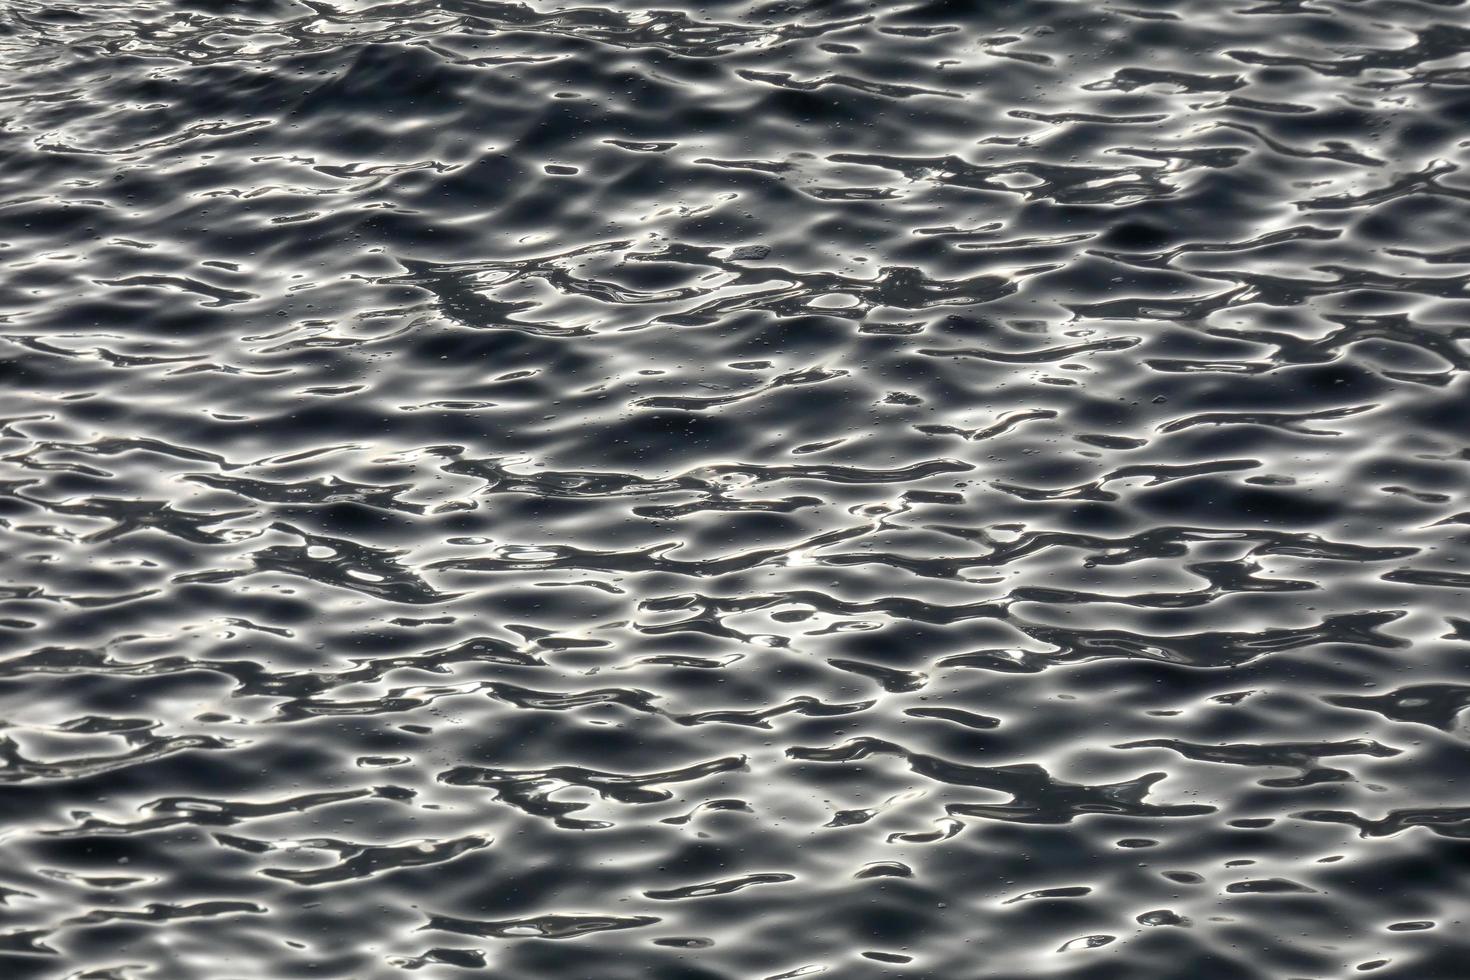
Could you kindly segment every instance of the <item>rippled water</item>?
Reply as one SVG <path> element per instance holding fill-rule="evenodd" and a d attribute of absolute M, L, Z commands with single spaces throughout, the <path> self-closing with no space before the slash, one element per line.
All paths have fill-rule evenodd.
<path fill-rule="evenodd" d="M 0 29 L 0 977 L 115 980 L 457 977 L 731 980 L 800 977 L 1464 980 L 1469 975 L 1470 705 L 1470 381 L 1470 9 L 1460 0 L 1026 0 L 1016 3 L 712 2 L 689 8 L 452 0 L 9 0 Z"/>

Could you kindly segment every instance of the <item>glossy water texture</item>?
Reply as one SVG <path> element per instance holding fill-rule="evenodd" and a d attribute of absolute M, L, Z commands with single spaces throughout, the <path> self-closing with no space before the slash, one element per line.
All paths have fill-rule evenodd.
<path fill-rule="evenodd" d="M 1470 975 L 1470 378 L 1470 9 L 1460 0 L 1068 0 L 560 5 L 560 0 L 8 0 L 0 25 L 0 977 L 108 980 L 242 980 L 424 978 L 1099 980 L 1461 980 Z"/>

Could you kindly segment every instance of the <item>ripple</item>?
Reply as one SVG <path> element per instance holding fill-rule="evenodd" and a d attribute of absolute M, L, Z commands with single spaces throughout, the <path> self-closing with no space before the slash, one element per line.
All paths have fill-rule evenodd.
<path fill-rule="evenodd" d="M 1205 4 L 721 3 L 694 9 L 485 0 L 91 0 L 78 6 L 16 0 L 0 12 L 0 294 L 0 897 L 0 976 L 85 978 L 744 977 L 1462 977 L 1464 900 L 1454 876 L 1470 817 L 1456 780 L 1466 752 L 1469 292 L 1462 0 Z"/>

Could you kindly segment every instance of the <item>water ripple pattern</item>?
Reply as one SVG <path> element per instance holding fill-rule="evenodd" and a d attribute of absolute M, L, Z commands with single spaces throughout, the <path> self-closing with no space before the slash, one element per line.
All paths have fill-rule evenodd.
<path fill-rule="evenodd" d="M 295 978 L 1138 980 L 1463 980 L 1470 975 L 1470 380 L 1470 7 L 1462 0 L 894 0 L 715 0 L 675 9 L 629 0 L 9 0 L 0 13 L 0 975 L 10 980 L 289 980 Z"/>

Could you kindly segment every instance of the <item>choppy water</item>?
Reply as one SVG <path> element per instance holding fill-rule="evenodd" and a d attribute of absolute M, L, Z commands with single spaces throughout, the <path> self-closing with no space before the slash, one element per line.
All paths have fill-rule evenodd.
<path fill-rule="evenodd" d="M 688 8 L 451 0 L 91 0 L 71 5 L 9 0 L 0 19 L 0 976 L 117 980 L 455 977 L 734 980 L 797 977 L 1462 980 L 1470 974 L 1470 715 L 1470 400 L 1470 15 L 1462 0 L 714 2 Z"/>

